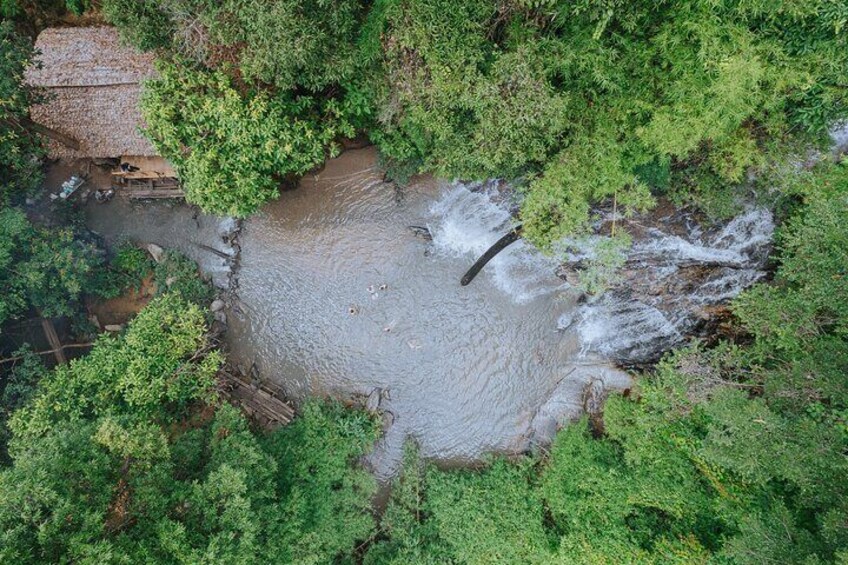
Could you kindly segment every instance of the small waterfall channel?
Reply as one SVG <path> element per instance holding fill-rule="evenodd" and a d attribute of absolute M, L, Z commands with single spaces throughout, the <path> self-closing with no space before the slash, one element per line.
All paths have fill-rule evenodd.
<path fill-rule="evenodd" d="M 764 276 L 774 228 L 772 214 L 764 208 L 751 208 L 722 226 L 707 231 L 687 216 L 676 212 L 653 219 L 654 226 L 641 230 L 631 248 L 625 252 L 626 259 L 621 278 L 608 292 L 586 301 L 574 310 L 566 313 L 559 320 L 560 330 L 572 329 L 578 333 L 582 352 L 591 351 L 620 363 L 637 363 L 650 360 L 679 343 L 713 313 L 713 309 L 731 299 Z M 590 244 L 584 253 L 572 254 L 561 270 L 567 270 L 569 264 L 579 263 L 592 255 Z"/>

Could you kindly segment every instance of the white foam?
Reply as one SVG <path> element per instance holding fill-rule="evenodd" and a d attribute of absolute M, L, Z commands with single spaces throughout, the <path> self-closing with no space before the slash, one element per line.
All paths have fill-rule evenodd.
<path fill-rule="evenodd" d="M 433 237 L 434 246 L 441 252 L 454 256 L 466 258 L 469 266 L 515 225 L 513 218 L 506 206 L 493 200 L 495 193 L 494 182 L 480 184 L 454 183 L 431 208 L 432 218 L 428 226 Z M 485 268 L 485 276 L 489 276 L 497 288 L 519 303 L 548 294 L 564 286 L 554 274 L 557 264 L 553 258 L 546 257 L 520 239 L 497 255 Z"/>
<path fill-rule="evenodd" d="M 595 303 L 581 307 L 578 313 L 579 322 L 577 328 L 581 341 L 581 354 L 585 356 L 595 352 L 610 358 L 630 357 L 635 358 L 652 353 L 660 342 L 665 346 L 672 345 L 682 340 L 682 336 L 674 323 L 655 307 L 630 299 L 623 300 L 611 294 L 607 294 Z"/>
<path fill-rule="evenodd" d="M 839 150 L 844 148 L 848 148 L 848 120 L 840 122 L 833 125 L 829 131 L 829 135 L 833 143 L 834 150 Z"/>
<path fill-rule="evenodd" d="M 674 293 L 637 298 L 628 292 L 610 292 L 600 298 L 561 315 L 556 326 L 559 331 L 577 331 L 584 356 L 598 354 L 615 359 L 637 359 L 646 357 L 680 342 L 695 322 L 697 308 L 730 300 L 763 276 L 762 263 L 774 229 L 773 217 L 767 209 L 751 208 L 733 219 L 717 232 L 705 232 L 694 223 L 683 236 L 652 229 L 626 253 L 629 266 L 638 268 L 644 281 L 657 288 L 672 288 L 683 267 L 699 264 L 713 265 L 716 271 L 684 294 Z M 497 200 L 497 183 L 491 182 L 474 184 L 453 183 L 431 207 L 430 229 L 435 247 L 439 252 L 468 260 L 468 267 L 494 243 L 516 224 L 506 205 Z M 553 275 L 558 263 L 555 258 L 544 256 L 520 239 L 495 257 L 479 276 L 489 278 L 497 288 L 519 303 L 569 287 Z M 579 241 L 561 241 L 559 248 L 570 250 L 569 259 L 593 259 L 600 237 L 584 237 Z"/>

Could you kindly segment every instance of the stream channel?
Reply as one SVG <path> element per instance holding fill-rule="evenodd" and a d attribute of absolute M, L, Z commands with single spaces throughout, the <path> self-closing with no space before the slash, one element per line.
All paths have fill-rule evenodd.
<path fill-rule="evenodd" d="M 672 344 L 684 330 L 653 305 L 609 302 L 578 303 L 579 294 L 556 274 L 559 261 L 539 254 L 521 239 L 496 257 L 469 286 L 460 287 L 460 278 L 477 257 L 516 224 L 494 183 L 461 184 L 420 177 L 402 189 L 384 181 L 373 148 L 348 151 L 302 179 L 297 190 L 288 191 L 243 223 L 238 239 L 241 252 L 224 241 L 236 222 L 198 214 L 192 207 L 173 203 L 131 204 L 119 198 L 105 205 L 88 204 L 88 225 L 112 242 L 126 239 L 179 249 L 196 260 L 218 286 L 230 288 L 227 340 L 231 361 L 249 368 L 254 362 L 263 378 L 276 380 L 296 402 L 316 394 L 361 400 L 378 390 L 387 431 L 369 459 L 379 478 L 390 477 L 398 468 L 405 439 L 414 439 L 425 457 L 460 466 L 491 452 L 518 453 L 549 441 L 558 426 L 581 413 L 587 384 L 611 390 L 628 388 L 630 379 L 610 362 L 617 347 L 631 347 L 645 336 L 668 335 Z M 718 256 L 734 278 L 730 295 L 761 277 L 761 263 L 746 264 L 751 241 L 768 244 L 772 227 L 770 214 L 757 210 L 742 219 L 744 241 L 730 233 L 696 234 L 699 244 L 660 232 L 640 248 L 688 261 Z M 664 272 L 674 276 L 674 262 L 665 261 Z M 628 343 L 611 346 L 628 334 Z M 228 262 L 221 254 L 238 258 Z"/>

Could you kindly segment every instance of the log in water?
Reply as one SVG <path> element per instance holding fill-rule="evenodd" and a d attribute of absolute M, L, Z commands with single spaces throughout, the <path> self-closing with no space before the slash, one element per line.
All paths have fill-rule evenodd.
<path fill-rule="evenodd" d="M 513 229 L 501 238 L 486 251 L 472 266 L 461 279 L 461 286 L 467 286 L 485 266 L 486 264 L 505 248 L 516 241 L 521 237 L 521 233 L 523 226 L 519 225 Z"/>

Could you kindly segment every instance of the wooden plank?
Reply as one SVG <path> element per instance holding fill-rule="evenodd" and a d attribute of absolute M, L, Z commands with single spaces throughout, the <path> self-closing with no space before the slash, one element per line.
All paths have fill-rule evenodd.
<path fill-rule="evenodd" d="M 267 399 L 260 399 L 255 396 L 251 395 L 250 390 L 243 387 L 236 387 L 231 391 L 230 396 L 237 401 L 246 409 L 252 413 L 261 415 L 267 419 L 284 424 L 290 422 L 293 416 L 293 411 L 286 405 L 278 401 L 273 404 Z"/>
<path fill-rule="evenodd" d="M 121 188 L 136 189 L 145 189 L 149 190 L 151 181 L 155 189 L 176 189 L 180 188 L 180 184 L 176 179 L 166 178 L 152 180 L 150 179 L 126 179 L 114 178 L 112 184 Z"/>
<path fill-rule="evenodd" d="M 141 172 L 146 172 L 151 173 L 155 176 L 164 177 L 177 177 L 176 171 L 170 163 L 162 157 L 154 156 L 141 156 L 123 155 L 120 162 L 125 162 L 134 167 L 138 167 Z"/>
<path fill-rule="evenodd" d="M 285 425 L 293 419 L 295 412 L 291 406 L 282 400 L 282 391 L 278 386 L 267 383 L 253 384 L 247 377 L 227 372 L 222 372 L 225 384 L 225 393 L 231 400 L 237 404 L 249 415 L 264 425 L 277 424 Z"/>
<path fill-rule="evenodd" d="M 154 199 L 177 198 L 184 198 L 185 194 L 182 190 L 166 189 L 154 189 L 150 190 L 125 190 L 126 194 L 132 199 Z"/>

